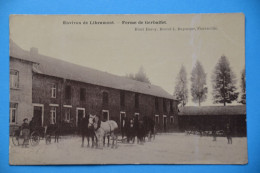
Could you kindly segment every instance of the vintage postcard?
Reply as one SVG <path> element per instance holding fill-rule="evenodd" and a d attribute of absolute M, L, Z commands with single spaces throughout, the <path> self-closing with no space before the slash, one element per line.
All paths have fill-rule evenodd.
<path fill-rule="evenodd" d="M 246 91 L 245 62 L 245 16 L 241 13 L 223 14 L 192 14 L 134 15 L 10 15 L 10 130 L 9 161 L 10 165 L 102 164 L 247 164 Z"/>

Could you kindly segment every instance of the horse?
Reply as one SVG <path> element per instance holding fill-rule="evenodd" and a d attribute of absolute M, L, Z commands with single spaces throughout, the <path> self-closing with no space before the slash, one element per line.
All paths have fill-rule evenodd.
<path fill-rule="evenodd" d="M 137 135 L 136 133 L 137 139 L 137 143 L 142 144 L 145 142 L 146 131 L 144 121 L 143 120 L 139 120 L 138 122 Z"/>
<path fill-rule="evenodd" d="M 61 127 L 62 126 L 60 126 L 56 123 L 54 124 L 50 124 L 50 125 L 45 127 L 46 143 L 50 143 L 51 141 L 51 136 L 54 136 L 55 140 L 54 139 L 55 144 L 57 142 L 58 144 L 60 135 Z"/>
<path fill-rule="evenodd" d="M 131 120 L 129 124 L 126 128 L 127 128 L 126 133 L 127 131 L 127 140 L 128 142 L 132 141 L 132 143 L 135 143 L 135 137 L 137 137 L 137 143 L 143 144 L 145 141 L 146 136 L 148 139 L 148 141 L 151 141 L 153 135 L 154 137 L 155 133 L 155 123 L 153 119 L 147 116 L 144 116 L 143 118 L 139 120 L 136 116 L 133 120 Z"/>
<path fill-rule="evenodd" d="M 129 122 L 128 120 L 126 121 L 125 130 L 126 135 L 128 144 L 131 140 L 134 144 L 136 134 L 136 130 L 135 128 L 136 126 L 134 125 L 134 121 L 132 118 Z"/>
<path fill-rule="evenodd" d="M 144 123 L 145 137 L 147 137 L 149 142 L 150 140 L 151 142 L 152 136 L 154 139 L 155 135 L 155 123 L 153 119 L 147 116 L 144 116 L 143 121 Z"/>
<path fill-rule="evenodd" d="M 95 137 L 94 126 L 89 124 L 90 116 L 89 118 L 85 117 L 83 117 L 80 124 L 80 129 L 82 138 L 82 142 L 81 146 L 84 147 L 84 138 L 87 137 L 88 144 L 87 147 L 91 146 L 89 144 L 89 140 L 91 137 L 92 141 L 92 149 L 95 145 L 95 140 L 94 140 L 96 136 Z"/>
<path fill-rule="evenodd" d="M 117 147 L 117 136 L 115 133 L 115 132 L 118 128 L 118 126 L 116 122 L 112 120 L 109 120 L 105 122 L 101 121 L 100 120 L 98 116 L 94 115 L 95 116 L 90 116 L 89 121 L 89 126 L 94 126 L 96 137 L 97 135 L 97 146 L 101 148 L 101 144 L 103 143 L 103 148 L 105 145 L 105 139 L 107 136 L 108 142 L 107 146 L 108 145 L 109 146 L 110 137 L 111 137 L 113 141 L 112 146 L 112 148 Z"/>
<path fill-rule="evenodd" d="M 143 134 L 145 134 L 145 130 L 143 121 L 138 119 L 138 117 L 134 117 L 134 118 L 129 121 L 131 122 L 128 122 L 125 128 L 126 128 L 126 132 L 127 140 L 128 144 L 131 140 L 132 143 L 135 143 L 135 139 L 137 136 L 137 143 L 138 143 L 142 144 L 144 140 L 143 140 L 145 135 Z"/>

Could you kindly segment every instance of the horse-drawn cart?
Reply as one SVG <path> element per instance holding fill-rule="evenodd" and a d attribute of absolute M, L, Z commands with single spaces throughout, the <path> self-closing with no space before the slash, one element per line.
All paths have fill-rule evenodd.
<path fill-rule="evenodd" d="M 30 128 L 30 133 L 29 142 L 31 145 L 32 146 L 36 146 L 39 144 L 40 140 L 45 140 L 46 144 L 50 144 L 51 142 L 52 137 L 55 137 L 55 140 L 57 140 L 57 128 L 52 126 L 47 126 L 43 127 L 39 126 L 41 127 L 36 127 Z M 24 141 L 24 137 L 22 133 L 21 127 L 20 127 L 16 130 L 15 130 L 12 136 L 12 143 L 16 146 L 22 145 Z"/>
<path fill-rule="evenodd" d="M 40 140 L 44 138 L 44 131 L 45 129 L 43 127 L 41 128 L 30 129 L 30 134 L 29 141 L 32 146 L 35 146 L 39 144 Z M 21 128 L 20 128 L 16 130 L 15 130 L 12 136 L 12 141 L 15 146 L 18 146 L 23 144 L 24 140 L 24 136 L 23 136 Z"/>

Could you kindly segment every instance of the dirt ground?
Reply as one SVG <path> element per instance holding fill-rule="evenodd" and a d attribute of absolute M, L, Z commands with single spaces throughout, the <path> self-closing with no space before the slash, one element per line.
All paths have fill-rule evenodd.
<path fill-rule="evenodd" d="M 29 148 L 23 148 L 20 146 L 14 146 L 10 137 L 9 158 L 10 165 L 27 165 L 60 164 L 141 164 L 139 163 L 146 164 L 245 164 L 248 162 L 247 155 L 247 138 L 233 138 L 233 145 L 227 144 L 227 139 L 224 137 L 218 137 L 217 141 L 213 142 L 211 137 L 201 137 L 194 135 L 187 135 L 183 133 L 172 133 L 170 134 L 161 134 L 157 135 L 155 140 L 151 142 L 147 142 L 143 145 L 137 144 L 129 144 L 119 143 L 117 149 L 114 149 L 106 147 L 102 149 L 94 149 L 86 147 L 81 148 L 81 138 L 77 136 L 71 137 L 63 137 L 59 143 L 53 143 L 46 145 L 44 140 L 40 141 L 39 145 L 35 146 L 29 146 Z"/>

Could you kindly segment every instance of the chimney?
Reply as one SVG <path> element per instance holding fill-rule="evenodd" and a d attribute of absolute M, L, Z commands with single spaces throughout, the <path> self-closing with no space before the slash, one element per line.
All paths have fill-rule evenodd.
<path fill-rule="evenodd" d="M 30 53 L 31 58 L 35 58 L 38 54 L 38 48 L 32 47 L 31 46 Z"/>

